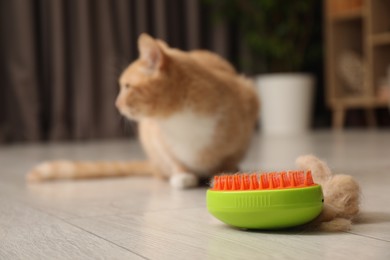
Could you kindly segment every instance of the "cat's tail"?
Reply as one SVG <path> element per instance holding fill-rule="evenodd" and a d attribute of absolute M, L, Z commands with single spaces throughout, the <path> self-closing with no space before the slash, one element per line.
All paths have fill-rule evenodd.
<path fill-rule="evenodd" d="M 48 180 L 65 179 L 76 179 L 99 178 L 108 177 L 131 176 L 151 176 L 155 174 L 155 168 L 147 161 L 133 161 L 129 162 L 109 161 L 98 161 L 94 162 L 90 161 L 73 161 L 59 160 L 57 161 L 43 162 L 34 167 L 26 176 L 27 181 L 35 182 Z"/>

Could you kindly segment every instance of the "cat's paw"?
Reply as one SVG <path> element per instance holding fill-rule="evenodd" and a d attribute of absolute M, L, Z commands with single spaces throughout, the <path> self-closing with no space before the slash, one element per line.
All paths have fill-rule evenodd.
<path fill-rule="evenodd" d="M 187 173 L 178 173 L 171 176 L 169 181 L 171 186 L 177 189 L 185 189 L 195 187 L 198 185 L 198 179 L 195 175 Z"/>

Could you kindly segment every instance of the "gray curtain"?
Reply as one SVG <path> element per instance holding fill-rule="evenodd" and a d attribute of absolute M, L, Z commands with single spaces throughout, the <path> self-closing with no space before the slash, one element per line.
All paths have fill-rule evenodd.
<path fill-rule="evenodd" d="M 124 126 L 124 121 L 115 110 L 114 101 L 118 90 L 117 78 L 123 68 L 137 57 L 136 40 L 140 33 L 147 32 L 168 42 L 173 46 L 184 49 L 205 48 L 213 50 L 235 62 L 241 49 L 237 34 L 233 26 L 222 23 L 215 25 L 208 9 L 198 0 L 60 0 L 0 0 L 0 81 L 0 142 L 83 139 L 119 137 L 130 133 Z"/>

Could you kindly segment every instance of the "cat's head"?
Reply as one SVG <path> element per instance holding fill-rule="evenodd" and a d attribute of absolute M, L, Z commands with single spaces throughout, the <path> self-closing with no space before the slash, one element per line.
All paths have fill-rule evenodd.
<path fill-rule="evenodd" d="M 180 103 L 180 88 L 177 87 L 177 77 L 174 66 L 174 57 L 168 55 L 169 47 L 167 44 L 159 40 L 154 39 L 150 36 L 146 34 L 141 34 L 138 40 L 139 58 L 128 66 L 121 75 L 119 79 L 120 91 L 116 100 L 116 106 L 122 115 L 130 119 L 138 120 L 143 118 L 152 117 L 154 118 L 167 116 L 177 110 Z"/>

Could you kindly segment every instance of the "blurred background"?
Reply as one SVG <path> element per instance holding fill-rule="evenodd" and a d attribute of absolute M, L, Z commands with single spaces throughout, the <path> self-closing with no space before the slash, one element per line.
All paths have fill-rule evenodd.
<path fill-rule="evenodd" d="M 117 79 L 121 71 L 138 56 L 136 43 L 139 35 L 143 32 L 164 40 L 171 46 L 185 50 L 202 48 L 216 52 L 232 62 L 238 70 L 255 79 L 260 75 L 279 72 L 298 72 L 311 73 L 316 83 L 310 114 L 310 129 L 337 127 L 337 119 L 345 128 L 373 126 L 387 128 L 390 124 L 385 87 L 383 92 L 384 100 L 377 103 L 376 90 L 362 88 L 368 84 L 375 85 L 380 78 L 386 88 L 386 69 L 390 63 L 389 33 L 390 29 L 389 0 L 332 0 L 326 1 L 298 0 L 294 1 L 274 0 L 185 0 L 11 0 L 0 0 L 0 143 L 101 139 L 135 135 L 133 128 L 120 117 L 114 106 L 114 101 L 118 91 Z M 378 50 L 367 50 L 364 42 L 367 33 L 377 33 L 379 38 Z M 364 10 L 381 10 L 378 26 Z M 375 57 L 382 57 L 373 71 L 364 72 L 367 59 L 376 64 Z M 333 63 L 340 69 L 334 72 L 335 76 L 324 65 Z M 365 27 L 366 21 L 373 25 L 372 30 Z M 340 56 L 346 58 L 339 61 Z"/>

